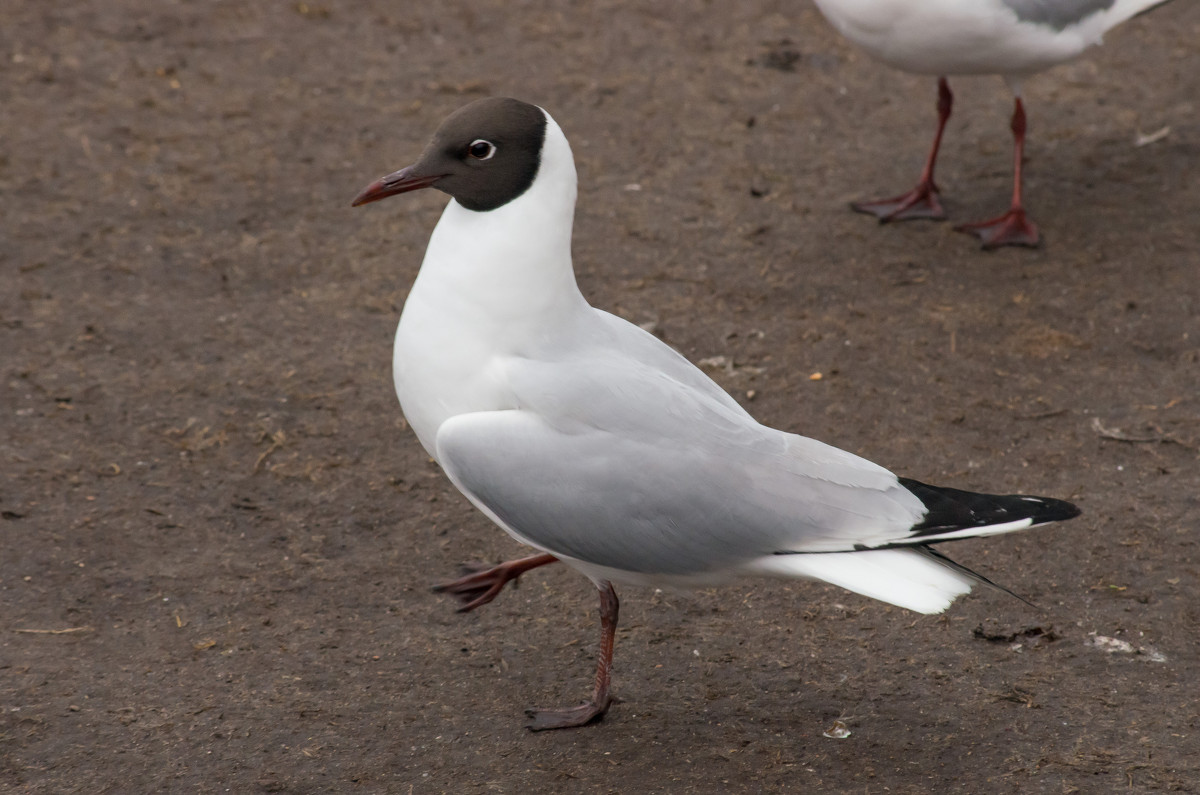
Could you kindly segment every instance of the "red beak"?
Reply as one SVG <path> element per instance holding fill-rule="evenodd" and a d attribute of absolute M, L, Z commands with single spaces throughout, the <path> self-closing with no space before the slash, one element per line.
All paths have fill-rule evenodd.
<path fill-rule="evenodd" d="M 413 167 L 410 166 L 383 177 L 367 186 L 352 202 L 352 206 L 356 207 L 394 195 L 426 188 L 432 185 L 446 175 L 426 175 L 418 176 L 411 174 Z"/>

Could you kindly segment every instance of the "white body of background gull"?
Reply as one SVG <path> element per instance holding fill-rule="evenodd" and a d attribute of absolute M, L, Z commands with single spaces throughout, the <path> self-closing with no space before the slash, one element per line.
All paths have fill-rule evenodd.
<path fill-rule="evenodd" d="M 1076 57 L 1102 40 L 1103 34 L 1126 20 L 1168 0 L 814 0 L 822 13 L 842 35 L 885 64 L 908 72 L 938 76 L 938 127 L 923 173 L 912 191 L 892 198 L 854 203 L 854 208 L 885 221 L 919 218 L 944 218 L 933 173 L 945 124 L 950 116 L 953 99 L 946 76 L 999 74 L 1005 78 L 1015 97 L 1011 127 L 1014 140 L 1014 187 L 1010 210 L 997 218 L 956 227 L 981 237 L 985 248 L 1007 245 L 1037 246 L 1040 237 L 1036 226 L 1027 216 L 1022 197 L 1022 158 L 1027 125 L 1020 90 L 1023 78 Z"/>
<path fill-rule="evenodd" d="M 594 693 L 576 709 L 531 711 L 534 730 L 581 725 L 603 714 L 610 702 L 609 675 L 618 604 L 612 582 L 683 586 L 714 583 L 739 575 L 815 578 L 918 612 L 938 613 L 981 578 L 931 550 L 930 543 L 1017 530 L 1079 513 L 1070 503 L 1036 497 L 979 495 L 907 481 L 868 461 L 817 441 L 761 425 L 706 375 L 653 335 L 586 302 L 576 285 L 570 251 L 577 176 L 570 147 L 558 125 L 541 109 L 510 99 L 488 99 L 470 104 L 447 118 L 416 164 L 374 182 L 355 200 L 356 205 L 423 187 L 437 187 L 453 197 L 432 234 L 423 263 L 403 310 L 393 350 L 395 386 L 405 415 L 423 446 L 464 494 L 500 527 L 541 554 L 480 571 L 444 586 L 474 609 L 530 568 L 560 560 L 588 576 L 600 590 L 602 638 Z"/>

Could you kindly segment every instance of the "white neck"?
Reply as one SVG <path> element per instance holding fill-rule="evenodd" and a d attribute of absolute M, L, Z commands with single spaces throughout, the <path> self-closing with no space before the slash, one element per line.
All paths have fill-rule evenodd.
<path fill-rule="evenodd" d="M 568 142 L 558 125 L 547 116 L 546 136 L 536 180 L 522 196 L 492 211 L 480 212 L 469 211 L 452 199 L 433 233 L 413 292 L 421 291 L 427 300 L 456 302 L 478 322 L 483 319 L 495 324 L 495 332 L 507 337 L 517 336 L 563 311 L 577 311 L 584 302 L 575 282 L 570 250 L 577 181 L 573 158 Z"/>
<path fill-rule="evenodd" d="M 549 116 L 538 174 L 529 189 L 518 198 L 492 211 L 472 212 L 451 200 L 433 233 L 420 271 L 408 296 L 396 336 L 393 359 L 396 390 L 408 421 L 429 453 L 436 457 L 436 433 L 442 422 L 456 414 L 511 408 L 516 404 L 505 380 L 493 365 L 507 355 L 531 355 L 563 327 L 585 321 L 592 314 L 574 279 L 570 250 L 577 177 L 569 145 L 560 128 Z"/>

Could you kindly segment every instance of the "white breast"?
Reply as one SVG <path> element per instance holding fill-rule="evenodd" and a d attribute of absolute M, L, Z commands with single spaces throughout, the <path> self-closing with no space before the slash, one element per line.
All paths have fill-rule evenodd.
<path fill-rule="evenodd" d="M 417 293 L 415 302 L 410 295 L 397 330 L 393 351 L 393 378 L 396 392 L 406 419 L 427 452 L 435 457 L 436 431 L 445 420 L 458 414 L 511 407 L 511 399 L 501 383 L 491 375 L 497 351 L 473 325 L 465 306 L 455 306 L 455 301 L 421 300 L 426 297 Z"/>
<path fill-rule="evenodd" d="M 437 429 L 450 417 L 469 412 L 514 408 L 514 399 L 504 380 L 502 360 L 535 349 L 546 329 L 565 329 L 593 312 L 576 286 L 570 254 L 576 183 L 574 163 L 567 140 L 556 123 L 549 117 L 538 174 L 526 193 L 499 208 L 475 213 L 451 200 L 433 233 L 422 266 L 408 297 L 398 326 L 393 353 L 393 381 L 406 418 L 428 453 L 434 458 Z"/>

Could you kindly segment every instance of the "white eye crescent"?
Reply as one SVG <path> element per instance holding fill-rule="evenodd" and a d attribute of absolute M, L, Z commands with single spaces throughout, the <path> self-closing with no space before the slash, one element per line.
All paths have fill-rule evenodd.
<path fill-rule="evenodd" d="M 492 158 L 495 154 L 497 150 L 496 146 L 490 142 L 482 139 L 477 139 L 469 145 L 468 150 L 469 157 L 479 160 L 487 160 Z"/>

